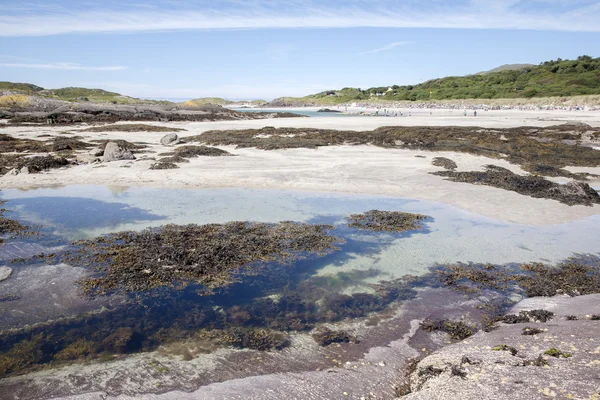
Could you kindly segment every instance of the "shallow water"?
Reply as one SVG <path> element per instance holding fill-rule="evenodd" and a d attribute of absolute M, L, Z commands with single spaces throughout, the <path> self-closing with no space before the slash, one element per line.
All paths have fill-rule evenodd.
<path fill-rule="evenodd" d="M 0 260 L 9 265 L 13 258 L 53 252 L 72 241 L 125 230 L 136 230 L 168 224 L 200 224 L 238 221 L 277 222 L 287 220 L 311 223 L 327 223 L 335 226 L 333 234 L 347 240 L 338 252 L 322 257 L 310 257 L 287 266 L 269 264 L 256 276 L 239 275 L 237 283 L 210 296 L 200 296 L 198 285 L 153 290 L 146 294 L 112 295 L 88 299 L 80 295 L 76 281 L 90 272 L 83 268 L 62 264 L 49 266 L 38 263 L 15 265 L 13 275 L 0 284 L 0 331 L 4 328 L 20 328 L 37 322 L 56 321 L 44 326 L 5 335 L 0 354 L 21 340 L 29 340 L 40 334 L 53 340 L 53 345 L 40 343 L 46 352 L 40 363 L 50 362 L 60 350 L 82 338 L 90 339 L 102 351 L 106 351 L 107 341 L 123 328 L 136 331 L 124 352 L 155 350 L 163 336 L 183 337 L 202 328 L 218 329 L 252 326 L 286 329 L 290 321 L 300 320 L 302 327 L 366 315 L 388 305 L 388 299 L 373 306 L 373 297 L 345 297 L 341 294 L 373 293 L 372 283 L 391 280 L 407 275 L 423 275 L 437 263 L 470 262 L 502 264 L 516 262 L 557 262 L 577 253 L 597 253 L 600 234 L 600 215 L 565 224 L 546 226 L 521 225 L 495 220 L 439 203 L 381 196 L 240 189 L 219 189 L 201 190 L 112 187 L 79 185 L 26 190 L 6 189 L 1 192 L 9 217 L 41 225 L 44 237 L 12 241 L 0 248 Z M 373 209 L 428 214 L 421 230 L 396 234 L 366 232 L 348 228 L 345 219 L 349 214 L 367 211 Z M 13 296 L 7 301 L 1 300 L 5 295 Z M 68 321 L 60 318 L 76 316 Z"/>
<path fill-rule="evenodd" d="M 178 224 L 200 224 L 238 221 L 277 222 L 287 220 L 301 222 L 343 224 L 347 215 L 374 209 L 401 211 L 425 214 L 432 218 L 425 223 L 426 229 L 398 238 L 388 235 L 377 235 L 354 232 L 342 233 L 358 248 L 347 247 L 348 253 L 341 255 L 346 261 L 323 266 L 324 271 L 331 272 L 343 270 L 376 268 L 393 278 L 409 273 L 418 275 L 435 263 L 464 262 L 484 262 L 497 263 L 541 261 L 556 262 L 576 253 L 598 253 L 597 239 L 600 235 L 600 215 L 565 224 L 542 226 L 522 225 L 495 220 L 439 203 L 381 196 L 316 193 L 266 190 L 236 189 L 211 189 L 207 190 L 131 188 L 76 185 L 56 188 L 43 188 L 25 191 L 10 189 L 2 190 L 2 198 L 8 201 L 5 208 L 14 210 L 20 219 L 41 224 L 55 235 L 69 241 L 124 230 L 139 230 L 171 223 Z M 376 253 L 361 253 L 364 243 L 383 243 Z"/>

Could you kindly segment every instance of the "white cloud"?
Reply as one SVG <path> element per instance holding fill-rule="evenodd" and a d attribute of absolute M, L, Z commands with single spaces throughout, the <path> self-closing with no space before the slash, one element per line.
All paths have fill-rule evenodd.
<path fill-rule="evenodd" d="M 514 0 L 464 0 L 451 4 L 440 0 L 420 1 L 406 0 L 402 2 L 391 0 L 346 0 L 338 2 L 328 1 L 319 2 L 315 0 L 278 2 L 272 0 L 238 1 L 229 0 L 210 4 L 190 6 L 178 3 L 169 9 L 156 7 L 142 7 L 119 9 L 107 5 L 105 10 L 88 8 L 71 11 L 65 8 L 26 12 L 18 11 L 0 14 L 0 36 L 37 36 L 74 33 L 130 32 L 184 30 L 233 29 L 316 28 L 384 27 L 393 28 L 460 28 L 483 29 L 520 29 L 562 31 L 581 31 L 600 32 L 600 1 L 584 0 L 571 0 L 567 3 L 561 1 L 545 0 L 529 2 Z M 557 5 L 562 6 L 558 12 Z"/>
<path fill-rule="evenodd" d="M 50 70 L 71 70 L 94 71 L 118 71 L 127 69 L 123 66 L 83 66 L 78 64 L 68 63 L 6 63 L 0 62 L 0 67 L 15 68 L 39 69 Z"/>
<path fill-rule="evenodd" d="M 361 53 L 358 55 L 364 55 L 373 54 L 390 50 L 400 46 L 409 45 L 407 44 L 411 44 L 414 42 L 406 41 L 400 41 L 396 42 L 393 42 L 386 45 L 382 47 L 367 51 Z"/>

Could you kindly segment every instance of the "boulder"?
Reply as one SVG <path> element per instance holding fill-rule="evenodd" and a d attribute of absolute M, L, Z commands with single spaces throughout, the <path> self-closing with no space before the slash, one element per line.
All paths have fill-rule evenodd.
<path fill-rule="evenodd" d="M 102 162 L 109 162 L 123 160 L 135 160 L 135 156 L 128 150 L 114 142 L 110 142 L 105 146 Z"/>
<path fill-rule="evenodd" d="M 12 169 L 5 174 L 5 176 L 12 176 L 17 175 L 19 174 L 19 170 L 16 168 L 14 168 Z"/>
<path fill-rule="evenodd" d="M 92 156 L 99 157 L 103 156 L 104 152 L 104 150 L 100 148 L 95 148 L 91 150 L 90 150 L 88 154 Z"/>
<path fill-rule="evenodd" d="M 11 276 L 13 270 L 10 267 L 2 266 L 0 268 L 0 282 L 1 282 L 7 279 Z"/>
<path fill-rule="evenodd" d="M 76 161 L 80 163 L 89 164 L 99 161 L 99 158 L 91 154 L 80 154 L 76 156 Z"/>
<path fill-rule="evenodd" d="M 177 134 L 173 133 L 172 133 L 164 136 L 160 141 L 161 144 L 166 146 L 169 145 L 173 145 L 179 143 L 179 138 Z"/>
<path fill-rule="evenodd" d="M 30 172 L 29 167 L 25 166 L 20 169 L 19 174 L 29 174 Z"/>

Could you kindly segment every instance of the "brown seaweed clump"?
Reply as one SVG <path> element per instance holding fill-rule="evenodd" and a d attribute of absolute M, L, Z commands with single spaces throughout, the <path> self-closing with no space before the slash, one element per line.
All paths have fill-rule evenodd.
<path fill-rule="evenodd" d="M 151 165 L 150 168 L 152 170 L 160 170 L 177 169 L 180 167 L 179 166 L 173 162 L 166 161 L 162 160 L 159 160 L 159 161 Z"/>
<path fill-rule="evenodd" d="M 123 292 L 137 292 L 164 286 L 194 282 L 204 285 L 209 291 L 232 283 L 232 272 L 254 272 L 263 263 L 276 262 L 285 263 L 302 258 L 309 254 L 324 255 L 336 249 L 344 241 L 329 234 L 333 227 L 326 225 L 315 225 L 286 222 L 275 224 L 244 222 L 231 222 L 226 224 L 190 225 L 168 225 L 139 232 L 121 232 L 75 243 L 75 248 L 54 256 L 71 264 L 96 268 L 97 274 L 83 278 L 78 282 L 87 294 L 105 294 L 110 291 Z"/>
<path fill-rule="evenodd" d="M 28 158 L 20 159 L 17 165 L 17 169 L 26 168 L 29 173 L 37 173 L 51 169 L 60 168 L 68 165 L 69 161 L 62 157 L 56 157 L 49 155 L 47 156 L 39 156 Z"/>
<path fill-rule="evenodd" d="M 461 321 L 453 321 L 443 319 L 445 320 L 425 320 L 420 324 L 422 329 L 428 332 L 440 331 L 448 333 L 453 339 L 458 340 L 463 340 L 471 336 L 476 333 L 478 329 L 465 323 Z"/>
<path fill-rule="evenodd" d="M 333 343 L 359 343 L 357 338 L 346 331 L 342 330 L 332 330 L 328 328 L 322 327 L 312 334 L 313 339 L 321 346 L 327 346 Z"/>
<path fill-rule="evenodd" d="M 579 255 L 561 262 L 556 265 L 548 265 L 540 263 L 530 263 L 517 266 L 505 265 L 477 264 L 457 264 L 438 266 L 434 271 L 439 281 L 444 285 L 461 292 L 468 293 L 480 293 L 485 290 L 492 290 L 506 293 L 512 291 L 520 292 L 528 297 L 547 296 L 554 296 L 558 294 L 566 294 L 573 296 L 600 293 L 600 257 L 592 255 Z"/>
<path fill-rule="evenodd" d="M 436 166 L 441 167 L 447 170 L 452 170 L 452 171 L 458 168 L 456 162 L 450 159 L 443 157 L 435 157 L 432 162 L 432 165 Z"/>
<path fill-rule="evenodd" d="M 553 199 L 569 205 L 584 205 L 591 206 L 594 204 L 600 204 L 600 195 L 592 188 L 588 184 L 574 181 L 563 185 L 550 181 L 539 176 L 522 176 L 514 173 L 507 169 L 493 165 L 487 165 L 485 171 L 471 171 L 465 172 L 445 171 L 435 172 L 431 174 L 445 177 L 449 180 L 456 182 L 472 183 L 478 185 L 485 185 L 516 192 L 520 194 L 536 198 L 542 198 Z"/>
<path fill-rule="evenodd" d="M 224 150 L 212 147 L 204 146 L 185 145 L 176 148 L 173 152 L 164 153 L 163 155 L 173 156 L 177 157 L 186 158 L 192 158 L 202 156 L 211 156 L 215 157 L 224 156 L 229 156 L 232 154 Z"/>
<path fill-rule="evenodd" d="M 361 230 L 365 230 L 379 232 L 401 232 L 419 229 L 421 228 L 421 221 L 429 217 L 424 215 L 393 211 L 388 211 L 373 210 L 360 214 L 351 214 L 348 218 L 350 222 L 347 226 Z"/>

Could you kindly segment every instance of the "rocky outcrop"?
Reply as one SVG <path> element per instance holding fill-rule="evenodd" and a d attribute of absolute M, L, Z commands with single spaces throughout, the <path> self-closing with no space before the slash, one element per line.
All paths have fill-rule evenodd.
<path fill-rule="evenodd" d="M 179 139 L 178 135 L 174 133 L 170 133 L 170 134 L 165 135 L 160 141 L 161 144 L 166 146 L 169 145 L 174 145 L 178 143 L 179 143 Z"/>
<path fill-rule="evenodd" d="M 487 333 L 481 332 L 459 343 L 445 347 L 420 361 L 410 376 L 410 393 L 401 398 L 410 400 L 453 399 L 469 400 L 474 399 L 504 399 L 508 400 L 548 398 L 597 398 L 600 394 L 600 381 L 598 377 L 600 329 L 598 320 L 600 312 L 600 293 L 577 297 L 559 296 L 551 298 L 529 298 L 520 303 L 508 314 L 518 314 L 522 311 L 545 309 L 554 313 L 553 319 L 545 323 L 531 321 L 517 324 L 503 324 L 497 329 Z"/>
<path fill-rule="evenodd" d="M 126 149 L 114 142 L 109 142 L 105 147 L 103 156 L 102 161 L 104 162 L 108 162 L 124 160 L 134 160 L 135 156 L 130 151 Z"/>

